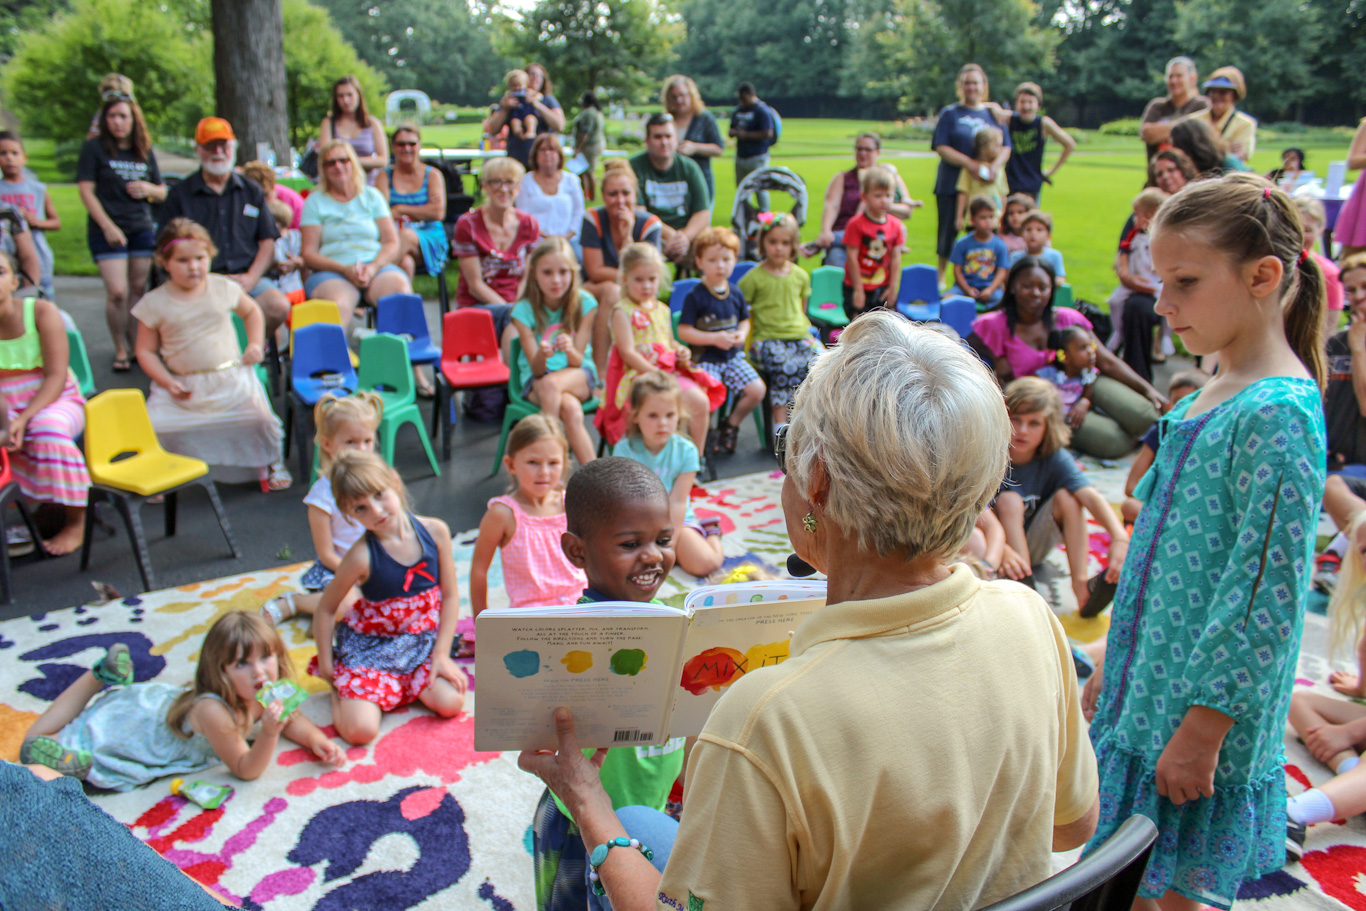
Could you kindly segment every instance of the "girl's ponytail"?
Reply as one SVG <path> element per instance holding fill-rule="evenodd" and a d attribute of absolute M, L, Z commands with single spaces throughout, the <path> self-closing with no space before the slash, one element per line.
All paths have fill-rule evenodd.
<path fill-rule="evenodd" d="M 1303 251 L 1296 263 L 1298 284 L 1294 289 L 1294 296 L 1284 310 L 1285 330 L 1288 342 L 1322 390 L 1327 379 L 1321 335 L 1324 311 L 1326 306 L 1326 281 L 1320 265 L 1308 251 Z"/>

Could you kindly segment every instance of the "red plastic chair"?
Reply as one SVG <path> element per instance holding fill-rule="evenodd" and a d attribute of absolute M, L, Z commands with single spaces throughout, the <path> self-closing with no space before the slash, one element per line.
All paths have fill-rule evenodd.
<path fill-rule="evenodd" d="M 46 552 L 31 515 L 22 498 L 18 482 L 13 478 L 8 451 L 4 447 L 0 447 L 0 604 L 8 604 L 12 602 L 11 570 L 7 542 L 6 518 L 10 501 L 14 501 L 29 532 L 37 554 L 42 558 L 46 557 Z"/>
<path fill-rule="evenodd" d="M 454 401 L 456 391 L 478 388 L 502 386 L 508 382 L 510 374 L 508 366 L 503 362 L 491 314 L 476 307 L 466 307 L 444 314 L 442 321 L 442 352 L 436 377 L 437 395 L 433 415 L 431 435 L 434 439 L 440 429 L 442 436 L 443 460 L 449 460 L 451 455 L 451 436 L 456 420 Z M 449 414 L 442 427 L 442 417 L 449 409 Z"/>

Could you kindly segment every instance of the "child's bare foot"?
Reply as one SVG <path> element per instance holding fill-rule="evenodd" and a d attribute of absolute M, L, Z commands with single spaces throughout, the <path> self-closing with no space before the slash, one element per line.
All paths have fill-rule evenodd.
<path fill-rule="evenodd" d="M 48 554 L 54 556 L 66 555 L 72 553 L 82 546 L 84 532 L 83 523 L 78 524 L 67 524 L 57 534 L 43 541 L 43 547 Z"/>

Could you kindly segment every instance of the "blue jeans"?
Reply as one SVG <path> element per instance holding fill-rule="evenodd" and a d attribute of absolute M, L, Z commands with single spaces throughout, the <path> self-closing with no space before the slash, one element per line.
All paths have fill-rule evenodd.
<path fill-rule="evenodd" d="M 847 265 L 847 251 L 844 244 L 844 230 L 832 232 L 833 239 L 831 245 L 825 252 L 822 265 L 843 268 Z"/>
<path fill-rule="evenodd" d="M 653 851 L 652 865 L 662 874 L 672 849 L 679 825 L 675 820 L 664 813 L 645 806 L 630 806 L 617 810 L 617 816 L 629 836 L 638 840 Z M 592 892 L 590 880 L 588 896 L 588 911 L 610 911 L 612 906 L 606 895 L 598 896 Z M 630 848 L 615 848 L 616 851 L 630 851 Z M 588 848 L 589 854 L 593 848 Z"/>

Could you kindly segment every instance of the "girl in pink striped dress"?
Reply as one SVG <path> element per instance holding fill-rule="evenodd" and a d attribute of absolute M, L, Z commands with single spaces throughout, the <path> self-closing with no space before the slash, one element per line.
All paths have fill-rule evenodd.
<path fill-rule="evenodd" d="M 81 545 L 90 479 L 81 450 L 73 442 L 84 429 L 84 399 L 69 369 L 68 339 L 61 315 L 54 303 L 35 298 L 14 299 L 19 272 L 12 255 L 0 251 L 0 398 L 9 418 L 9 438 L 7 442 L 14 477 L 24 495 L 32 500 L 59 503 L 65 507 L 66 523 L 58 533 L 42 544 L 51 555 L 68 554 Z"/>
<path fill-rule="evenodd" d="M 561 537 L 567 528 L 561 479 L 569 456 L 567 439 L 558 419 L 539 414 L 521 419 L 510 434 L 504 464 L 513 482 L 510 494 L 491 499 L 480 527 L 471 562 L 470 594 L 474 617 L 488 606 L 488 571 L 495 553 L 500 547 L 504 584 L 511 608 L 575 604 L 588 584 L 583 571 L 571 565 L 561 549 Z"/>

